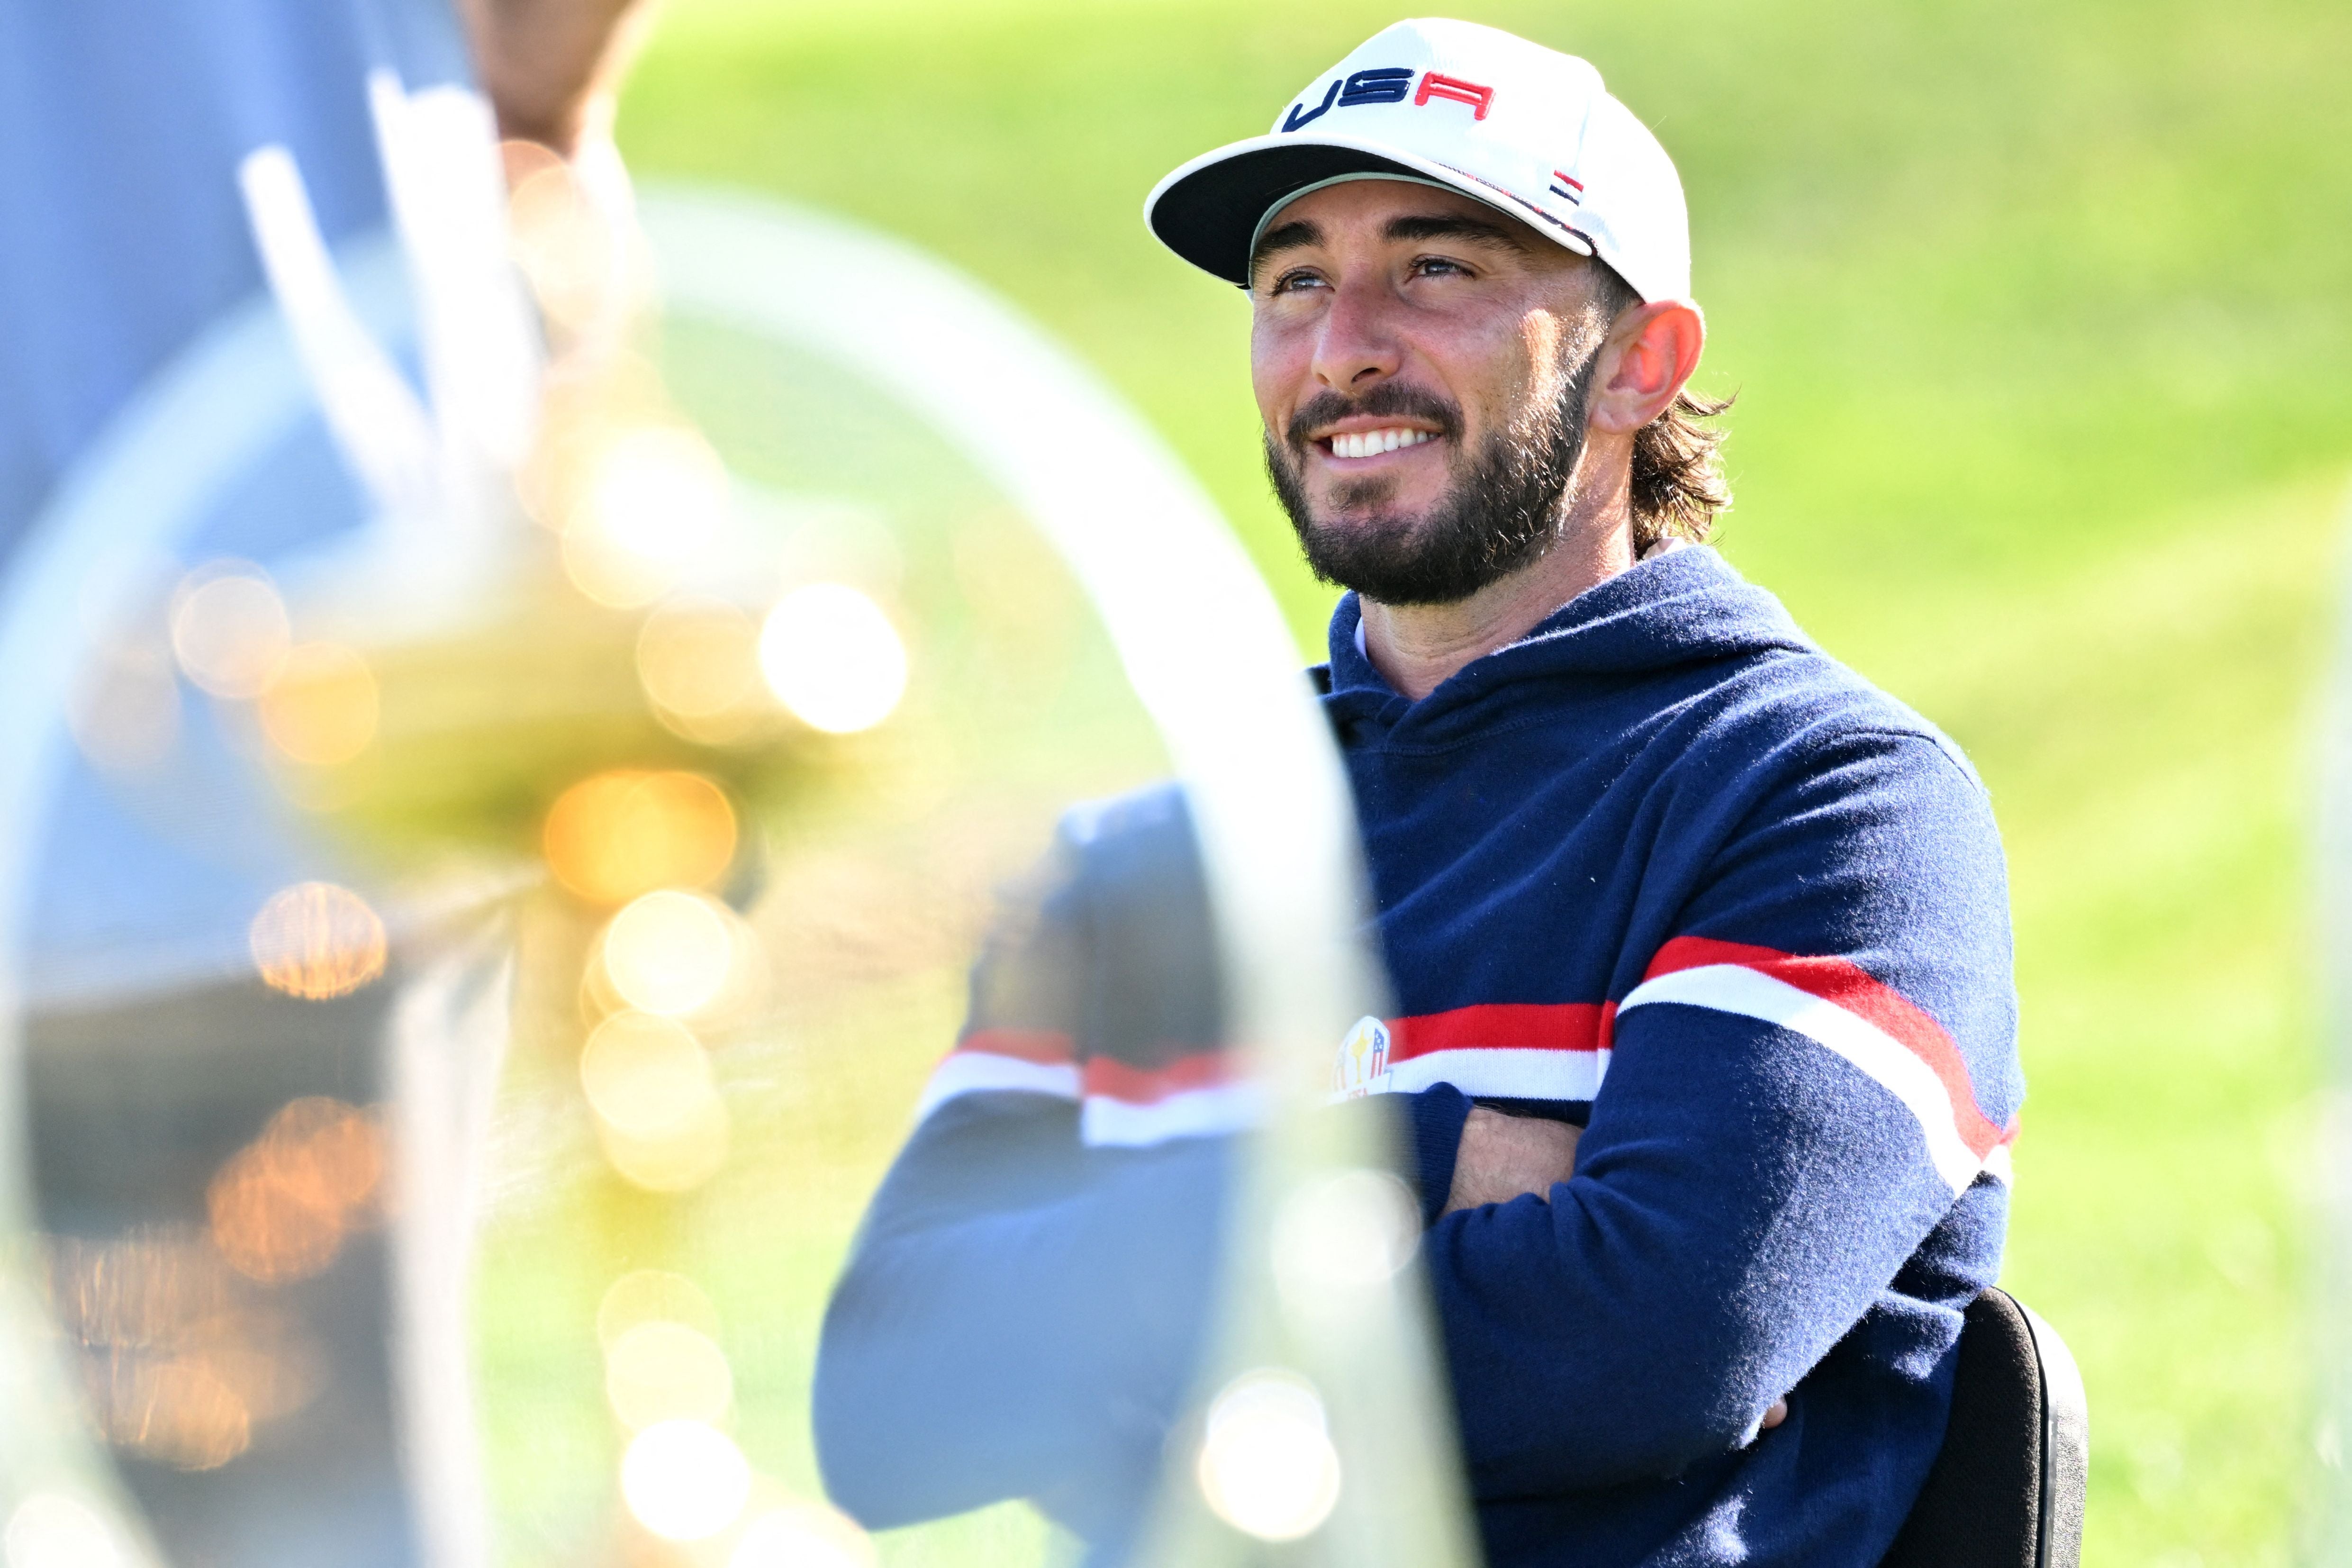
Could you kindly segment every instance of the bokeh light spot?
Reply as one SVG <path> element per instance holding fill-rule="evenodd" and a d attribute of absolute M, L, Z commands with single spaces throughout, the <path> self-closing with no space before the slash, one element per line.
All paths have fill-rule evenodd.
<path fill-rule="evenodd" d="M 276 680 L 260 695 L 259 716 L 266 735 L 279 751 L 296 762 L 320 766 L 344 763 L 366 748 L 375 734 L 379 718 L 379 693 L 374 676 L 358 652 L 338 644 L 310 641 L 290 648 Z"/>
<path fill-rule="evenodd" d="M 874 1568 L 880 1560 L 871 1538 L 854 1521 L 834 1509 L 813 1503 L 795 1503 L 764 1513 L 745 1529 L 727 1562 L 727 1568 Z"/>
<path fill-rule="evenodd" d="M 1213 1512 L 1237 1529 L 1259 1539 L 1279 1542 L 1298 1539 L 1315 1531 L 1329 1516 L 1340 1491 L 1340 1460 L 1330 1441 L 1323 1405 L 1311 1384 L 1295 1373 L 1263 1369 L 1238 1376 L 1219 1394 L 1210 1407 L 1197 1466 L 1198 1482 Z"/>
<path fill-rule="evenodd" d="M 216 696 L 233 699 L 256 698 L 278 678 L 291 647 L 290 621 L 275 586 L 257 568 L 224 563 L 192 573 L 174 592 L 170 616 L 171 642 L 180 667 L 193 683 Z"/>
<path fill-rule="evenodd" d="M 1309 1318 L 1360 1316 L 1358 1294 L 1391 1280 L 1412 1257 L 1419 1241 L 1418 1205 L 1396 1177 L 1384 1172 L 1352 1170 L 1315 1178 L 1286 1196 L 1276 1212 L 1272 1233 L 1272 1263 L 1283 1300 L 1294 1311 Z"/>
<path fill-rule="evenodd" d="M 641 1429 L 670 1418 L 716 1422 L 725 1415 L 732 1398 L 732 1375 L 725 1355 L 712 1340 L 694 1327 L 674 1321 L 643 1321 L 621 1332 L 606 1349 L 606 1394 L 614 1415 L 627 1428 Z"/>
<path fill-rule="evenodd" d="M 708 1056 L 693 1035 L 672 1018 L 641 1012 L 622 1012 L 606 1020 L 592 1033 L 581 1054 L 582 1084 L 593 1110 L 605 1124 L 628 1138 L 649 1142 L 675 1137 L 692 1126 L 714 1094 Z"/>
<path fill-rule="evenodd" d="M 254 919 L 248 932 L 251 954 L 263 981 L 273 989 L 308 1000 L 324 1000 L 346 994 L 373 982 L 384 972 L 388 942 L 383 923 L 362 897 L 335 884 L 316 881 L 299 884 L 274 894 Z"/>
<path fill-rule="evenodd" d="M 656 1138 L 636 1138 L 600 1121 L 599 1141 L 609 1163 L 625 1180 L 648 1191 L 667 1194 L 688 1192 L 712 1178 L 724 1164 L 730 1150 L 730 1122 L 723 1104 L 715 1093 L 699 1104 L 690 1118 Z"/>
<path fill-rule="evenodd" d="M 249 1148 L 236 1156 L 215 1175 L 206 1193 L 215 1237 L 225 1257 L 243 1274 L 271 1283 L 315 1275 L 331 1264 L 340 1248 L 344 1229 L 337 1208 L 312 1201 L 317 1195 L 281 1179 L 281 1172 L 266 1152 Z"/>
<path fill-rule="evenodd" d="M 625 240 L 622 231 L 601 213 L 568 163 L 531 143 L 504 143 L 511 192 L 509 204 L 510 252 L 542 308 L 558 321 L 575 331 L 616 308 L 626 279 Z"/>
<path fill-rule="evenodd" d="M 723 600 L 688 597 L 664 603 L 648 615 L 638 637 L 635 658 L 641 684 L 658 714 L 706 724 L 751 710 L 764 696 L 759 657 L 759 630 L 748 614 Z"/>
<path fill-rule="evenodd" d="M 379 1193 L 385 1169 L 383 1137 L 376 1118 L 352 1106 L 330 1097 L 310 1096 L 291 1100 L 271 1118 L 258 1144 L 269 1152 L 285 1182 L 316 1196 L 316 1201 L 347 1211 L 373 1204 Z"/>
<path fill-rule="evenodd" d="M 134 1412 L 120 1439 L 143 1456 L 188 1472 L 216 1469 L 244 1453 L 251 1445 L 251 1413 L 235 1389 L 201 1358 L 184 1357 L 139 1369 Z"/>
<path fill-rule="evenodd" d="M 568 789 L 550 810 L 541 837 L 550 870 L 565 888 L 593 903 L 622 903 L 660 887 L 707 884 L 720 876 L 733 857 L 737 837 L 735 815 L 724 794 L 708 779 L 690 773 L 617 771 L 596 775 Z"/>
<path fill-rule="evenodd" d="M 691 1014 L 712 1000 L 724 985 L 733 954 L 734 940 L 725 917 L 709 900 L 675 889 L 645 893 L 616 914 L 606 930 L 603 957 L 613 987 L 628 1005 L 646 1012 L 670 1016 Z"/>
<path fill-rule="evenodd" d="M 143 1226 L 110 1241 L 69 1236 L 47 1237 L 46 1262 L 49 1300 L 62 1328 L 78 1342 L 109 1349 L 177 1343 L 191 1324 L 216 1322 L 236 1314 L 240 1285 L 200 1232 Z"/>
<path fill-rule="evenodd" d="M 583 595 L 601 605 L 626 608 L 647 605 L 670 591 L 685 573 L 714 545 L 725 525 L 729 504 L 728 475 L 715 452 L 694 431 L 647 425 L 623 431 L 593 457 L 592 475 L 564 529 L 563 559 L 568 576 Z"/>
<path fill-rule="evenodd" d="M 622 1494 L 630 1513 L 650 1532 L 669 1541 L 702 1541 L 726 1529 L 739 1516 L 751 1494 L 751 1468 L 732 1440 L 705 1422 L 679 1419 L 659 1422 L 639 1432 L 625 1450 L 621 1468 Z"/>
<path fill-rule="evenodd" d="M 715 1339 L 719 1330 L 717 1311 L 708 1294 L 687 1276 L 658 1269 L 636 1269 L 620 1277 L 608 1287 L 598 1305 L 596 1326 L 600 1344 L 608 1349 L 620 1335 L 639 1323 L 660 1321 L 681 1322 Z"/>
<path fill-rule="evenodd" d="M 891 621 L 869 597 L 845 584 L 819 582 L 794 590 L 779 602 L 763 623 L 759 647 L 761 668 L 771 689 L 792 712 L 811 727 L 829 733 L 848 733 L 871 728 L 888 717 L 904 694 L 909 668 L 905 646 Z"/>
<path fill-rule="evenodd" d="M 292 1100 L 273 1117 L 259 1137 L 232 1156 L 215 1175 L 206 1194 L 213 1237 L 223 1257 L 241 1274 L 273 1284 L 319 1274 L 333 1261 L 348 1231 L 371 1218 L 385 1169 L 382 1133 L 373 1118 L 344 1103 L 319 1096 Z"/>
<path fill-rule="evenodd" d="M 10 1513 L 4 1535 L 6 1568 L 128 1568 L 131 1558 L 117 1530 L 87 1501 L 58 1492 L 36 1492 L 20 1501 Z"/>
<path fill-rule="evenodd" d="M 112 1239 L 52 1237 L 45 1248 L 49 1300 L 75 1355 L 92 1417 L 108 1442 L 124 1451 L 184 1469 L 208 1469 L 236 1457 L 258 1425 L 305 1406 L 319 1390 L 322 1360 L 318 1345 L 289 1319 L 260 1303 L 207 1234 L 176 1227 L 138 1227 Z"/>
<path fill-rule="evenodd" d="M 173 670 L 173 655 L 160 642 L 108 641 L 98 644 L 89 665 L 79 671 L 67 705 L 67 721 L 84 754 L 102 768 L 119 772 L 150 768 L 171 753 L 181 733 L 182 697 Z"/>

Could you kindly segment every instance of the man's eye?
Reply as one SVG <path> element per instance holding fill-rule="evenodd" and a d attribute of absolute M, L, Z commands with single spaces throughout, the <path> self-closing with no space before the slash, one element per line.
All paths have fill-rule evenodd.
<path fill-rule="evenodd" d="M 1318 275 L 1310 270 L 1300 268 L 1281 274 L 1270 284 L 1268 292 L 1276 295 L 1299 291 L 1322 285 L 1322 280 Z"/>
<path fill-rule="evenodd" d="M 1411 268 L 1414 276 L 1472 276 L 1471 268 L 1452 258 L 1441 257 L 1423 257 L 1415 259 Z"/>

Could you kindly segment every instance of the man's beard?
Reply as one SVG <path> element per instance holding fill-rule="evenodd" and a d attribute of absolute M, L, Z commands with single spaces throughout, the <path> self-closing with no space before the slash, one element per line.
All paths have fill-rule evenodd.
<path fill-rule="evenodd" d="M 1584 444 L 1587 395 L 1598 359 L 1598 343 L 1587 342 L 1581 362 L 1566 378 L 1559 396 L 1528 422 L 1492 432 L 1474 453 L 1462 447 L 1463 417 L 1458 405 L 1430 393 L 1389 382 L 1355 400 L 1328 390 L 1305 404 L 1289 422 L 1284 442 L 1267 435 L 1265 454 L 1272 484 L 1298 536 L 1307 563 L 1319 579 L 1386 605 L 1406 605 L 1455 603 L 1537 560 L 1556 542 L 1563 521 L 1562 503 Z M 1427 513 L 1410 517 L 1381 510 L 1397 488 L 1391 475 L 1340 480 L 1333 489 L 1334 510 L 1365 514 L 1349 523 L 1315 515 L 1304 490 L 1304 468 L 1309 431 L 1353 416 L 1411 417 L 1433 423 L 1453 448 L 1448 462 L 1452 483 Z"/>

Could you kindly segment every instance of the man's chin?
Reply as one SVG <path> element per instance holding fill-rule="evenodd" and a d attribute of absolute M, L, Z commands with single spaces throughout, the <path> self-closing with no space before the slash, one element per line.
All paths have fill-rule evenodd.
<path fill-rule="evenodd" d="M 1445 516 L 1427 517 L 1386 510 L 1292 521 L 1307 563 L 1320 581 L 1357 592 L 1366 599 L 1393 606 L 1424 606 L 1460 603 L 1542 556 L 1545 545 L 1532 540 L 1515 549 L 1495 550 L 1492 541 L 1466 536 L 1448 527 Z"/>
<path fill-rule="evenodd" d="M 1302 463 L 1286 462 L 1269 446 L 1268 471 L 1309 566 L 1319 580 L 1389 605 L 1424 605 L 1454 602 L 1476 591 L 1489 574 L 1465 566 L 1446 540 L 1444 499 L 1419 510 L 1400 500 L 1398 476 L 1381 475 L 1332 481 L 1307 494 Z"/>
<path fill-rule="evenodd" d="M 1409 559 L 1417 553 L 1423 519 L 1382 510 L 1318 515 L 1297 531 L 1311 558 L 1338 560 L 1359 559 L 1381 563 Z"/>
<path fill-rule="evenodd" d="M 1399 495 L 1400 484 L 1392 475 L 1336 481 L 1322 495 L 1312 497 L 1307 510 L 1312 531 L 1322 537 L 1383 541 L 1401 547 L 1426 531 L 1446 498 L 1434 496 L 1417 505 Z"/>
<path fill-rule="evenodd" d="M 1320 580 L 1381 603 L 1400 605 L 1445 602 L 1466 595 L 1441 571 L 1433 574 L 1413 519 L 1378 518 L 1319 521 L 1297 531 L 1307 563 Z"/>

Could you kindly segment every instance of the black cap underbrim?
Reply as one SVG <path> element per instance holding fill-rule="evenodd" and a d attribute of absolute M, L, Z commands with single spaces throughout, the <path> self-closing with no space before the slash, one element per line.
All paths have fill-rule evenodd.
<path fill-rule="evenodd" d="M 1250 245 L 1268 210 L 1294 193 L 1350 174 L 1390 174 L 1423 182 L 1430 177 L 1425 170 L 1358 148 L 1324 142 L 1302 142 L 1255 149 L 1183 173 L 1157 193 L 1148 210 L 1149 224 L 1159 239 L 1184 259 L 1242 288 L 1249 286 Z"/>

